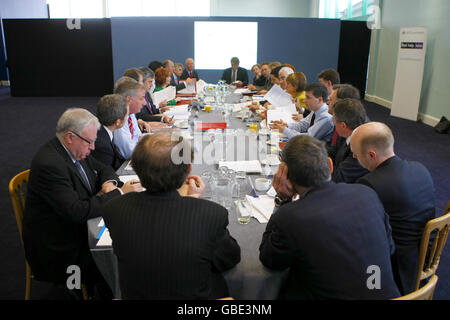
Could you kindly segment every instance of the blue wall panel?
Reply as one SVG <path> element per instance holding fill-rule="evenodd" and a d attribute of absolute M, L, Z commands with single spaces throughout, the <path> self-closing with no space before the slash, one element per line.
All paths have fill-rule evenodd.
<path fill-rule="evenodd" d="M 266 18 L 208 17 L 114 17 L 111 22 L 114 68 L 114 77 L 116 81 L 128 67 L 147 66 L 150 61 L 170 59 L 174 61 L 183 63 L 187 57 L 194 57 L 194 21 L 241 21 L 258 22 L 258 62 L 271 61 L 278 61 L 292 64 L 299 71 L 304 72 L 310 82 L 317 81 L 316 76 L 321 70 L 328 68 L 337 69 L 339 50 L 340 27 L 341 23 L 339 20 L 301 18 Z M 215 83 L 221 78 L 222 70 L 199 70 L 200 77 L 209 83 Z M 249 69 L 249 80 L 254 78 Z M 230 37 L 239 36 L 245 36 L 245 32 L 241 35 L 230 35 Z"/>

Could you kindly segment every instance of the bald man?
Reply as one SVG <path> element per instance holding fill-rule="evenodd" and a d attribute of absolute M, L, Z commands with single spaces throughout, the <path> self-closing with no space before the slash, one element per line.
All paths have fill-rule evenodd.
<path fill-rule="evenodd" d="M 173 61 L 169 60 L 165 60 L 163 63 L 163 67 L 170 72 L 170 85 L 176 87 L 176 91 L 179 91 L 184 89 L 189 85 L 195 83 L 196 79 L 192 79 L 188 78 L 184 81 L 179 81 L 179 79 L 175 80 L 174 74 L 175 68 Z M 183 77 L 180 78 L 183 79 Z"/>
<path fill-rule="evenodd" d="M 180 77 L 181 79 L 194 78 L 195 78 L 198 82 L 199 78 L 197 71 L 194 68 L 194 60 L 191 58 L 187 58 L 185 62 L 185 70 L 183 70 L 183 72 Z"/>
<path fill-rule="evenodd" d="M 418 162 L 403 160 L 394 154 L 394 137 L 389 127 L 382 123 L 372 122 L 359 126 L 354 132 L 350 142 L 354 157 L 358 159 L 361 165 L 371 172 L 356 181 L 368 186 L 375 190 L 384 206 L 385 210 L 389 216 L 392 229 L 392 235 L 396 246 L 396 250 L 392 258 L 392 262 L 395 279 L 402 294 L 407 294 L 413 291 L 416 277 L 420 240 L 426 223 L 435 217 L 435 198 L 434 185 L 431 175 L 423 165 Z"/>

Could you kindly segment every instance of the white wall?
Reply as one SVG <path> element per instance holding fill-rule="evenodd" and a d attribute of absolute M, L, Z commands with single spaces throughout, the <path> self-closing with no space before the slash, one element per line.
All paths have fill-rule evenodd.
<path fill-rule="evenodd" d="M 252 17 L 256 16 L 261 17 L 311 17 L 312 3 L 319 0 L 211 0 L 211 16 L 235 16 L 246 17 L 244 16 Z"/>
<path fill-rule="evenodd" d="M 0 0 L 0 17 L 3 18 L 47 18 L 47 11 L 46 0 Z"/>

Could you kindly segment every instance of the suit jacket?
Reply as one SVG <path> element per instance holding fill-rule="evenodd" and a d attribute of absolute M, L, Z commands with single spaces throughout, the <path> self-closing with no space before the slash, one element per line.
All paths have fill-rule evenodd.
<path fill-rule="evenodd" d="M 417 162 L 403 160 L 395 156 L 380 164 L 374 171 L 361 178 L 357 182 L 368 186 L 376 191 L 389 217 L 393 238 L 397 248 L 393 262 L 396 279 L 403 295 L 409 293 L 414 289 L 417 267 L 419 246 L 425 225 L 429 220 L 435 218 L 435 199 L 434 184 L 431 175 L 423 165 Z"/>
<path fill-rule="evenodd" d="M 115 171 L 124 163 L 125 159 L 120 153 L 120 152 L 117 148 L 112 142 L 110 137 L 104 126 L 101 126 L 97 134 L 97 138 L 95 144 L 95 150 L 92 151 L 91 154 L 95 159 L 101 162 L 106 165 L 111 166 Z"/>
<path fill-rule="evenodd" d="M 248 77 L 248 73 L 246 69 L 241 67 L 238 67 L 237 74 L 237 81 L 241 81 L 245 87 L 249 82 Z M 224 70 L 223 74 L 221 79 L 226 81 L 227 84 L 231 84 L 232 83 L 231 79 L 232 73 L 232 68 L 229 68 Z"/>
<path fill-rule="evenodd" d="M 281 293 L 281 297 L 289 299 L 389 299 L 400 296 L 393 278 L 391 266 L 391 254 L 394 250 L 388 218 L 375 192 L 369 188 L 356 184 L 336 184 L 330 181 L 319 187 L 311 190 L 296 201 L 282 206 L 270 218 L 260 246 L 260 259 L 265 266 L 279 270 L 290 268 L 288 276 Z M 381 288 L 376 290 L 368 290 L 367 282 L 373 271 L 369 272 L 368 267 L 378 265 Z"/>
<path fill-rule="evenodd" d="M 32 161 L 23 222 L 23 238 L 26 257 L 37 280 L 64 283 L 68 276 L 66 272 L 68 265 L 80 265 L 82 277 L 84 269 L 93 262 L 88 246 L 87 225 L 87 220 L 100 215 L 102 205 L 113 198 L 120 196 L 120 192 L 115 190 L 103 195 L 97 195 L 103 183 L 108 180 L 119 180 L 112 168 L 101 163 L 89 156 L 84 161 L 80 161 L 90 182 L 92 193 L 84 184 L 80 174 L 69 155 L 59 140 L 55 137 L 38 151 Z"/>
<path fill-rule="evenodd" d="M 184 69 L 180 77 L 181 79 L 185 79 L 190 78 L 188 71 L 185 69 Z M 200 79 L 196 70 L 195 69 L 191 72 L 193 73 L 193 77 L 197 79 L 197 81 Z"/>
<path fill-rule="evenodd" d="M 237 243 L 230 235 L 227 229 L 228 221 L 228 213 L 226 209 L 210 201 L 180 196 L 176 190 L 165 193 L 153 193 L 148 190 L 144 192 L 127 194 L 108 203 L 104 208 L 103 218 L 113 240 L 113 247 L 118 260 L 120 283 L 122 295 L 127 299 L 197 299 L 216 298 L 227 293 L 225 281 L 220 273 L 233 267 L 240 261 L 240 249 Z"/>
<path fill-rule="evenodd" d="M 336 143 L 336 153 L 332 158 L 334 165 L 334 169 L 332 175 L 332 180 L 337 183 L 341 182 L 350 183 L 355 183 L 357 179 L 369 173 L 369 171 L 361 166 L 357 159 L 353 157 L 353 153 L 351 150 L 350 145 L 348 145 L 345 137 L 339 137 Z"/>
<path fill-rule="evenodd" d="M 135 114 L 137 119 L 141 119 L 144 121 L 152 121 L 160 122 L 162 118 L 161 116 L 157 116 L 153 115 L 156 114 L 160 113 L 158 107 L 154 105 L 151 97 L 149 93 L 147 92 L 146 91 L 145 98 L 146 103 L 144 106 L 141 110 L 140 112 Z"/>
<path fill-rule="evenodd" d="M 176 87 L 176 91 L 179 91 L 186 88 L 186 84 L 183 82 L 179 83 L 176 81 L 175 80 L 174 76 L 172 73 L 171 78 L 170 85 Z"/>

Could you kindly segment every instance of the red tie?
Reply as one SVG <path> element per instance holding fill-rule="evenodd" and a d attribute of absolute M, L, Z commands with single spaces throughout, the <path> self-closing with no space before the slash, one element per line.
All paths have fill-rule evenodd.
<path fill-rule="evenodd" d="M 193 73 L 191 72 L 189 72 L 190 76 L 190 78 L 193 78 Z"/>
<path fill-rule="evenodd" d="M 131 137 L 133 140 L 134 136 L 134 130 L 132 120 L 130 115 L 128 118 L 128 123 L 131 134 Z"/>
<path fill-rule="evenodd" d="M 335 129 L 331 144 L 332 146 L 335 145 L 339 136 L 336 130 Z"/>

